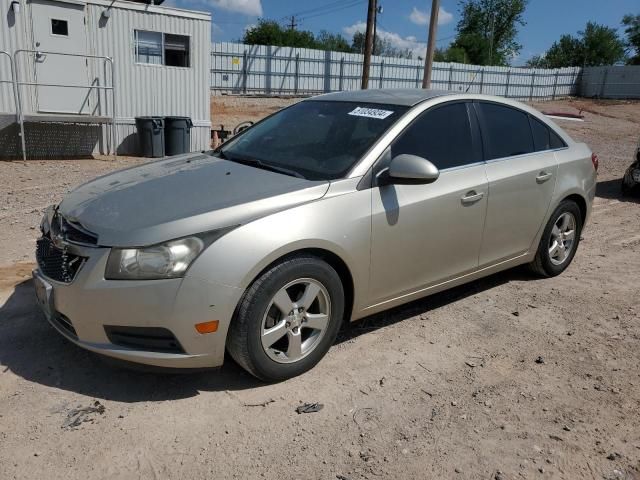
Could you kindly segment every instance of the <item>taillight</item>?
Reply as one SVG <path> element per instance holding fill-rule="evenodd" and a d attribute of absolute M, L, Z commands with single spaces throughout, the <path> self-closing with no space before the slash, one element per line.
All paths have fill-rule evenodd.
<path fill-rule="evenodd" d="M 597 155 L 594 153 L 592 153 L 591 158 L 592 163 L 595 170 L 597 172 L 599 164 L 599 160 Z"/>

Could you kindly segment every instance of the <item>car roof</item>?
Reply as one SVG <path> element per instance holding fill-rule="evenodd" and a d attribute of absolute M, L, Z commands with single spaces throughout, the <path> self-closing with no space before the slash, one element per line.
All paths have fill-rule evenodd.
<path fill-rule="evenodd" d="M 307 99 L 307 101 L 332 101 L 374 103 L 406 106 L 411 107 L 425 101 L 436 97 L 448 95 L 453 95 L 457 93 L 452 91 L 429 89 L 414 88 L 410 89 L 375 89 L 344 91 L 326 94 L 317 96 Z"/>

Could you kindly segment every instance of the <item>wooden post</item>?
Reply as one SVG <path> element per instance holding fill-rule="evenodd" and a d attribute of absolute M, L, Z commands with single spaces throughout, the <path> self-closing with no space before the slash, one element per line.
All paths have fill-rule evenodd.
<path fill-rule="evenodd" d="M 510 97 L 508 95 L 510 80 L 510 75 L 511 71 L 509 69 L 507 72 L 506 81 L 505 96 L 506 98 Z"/>
<path fill-rule="evenodd" d="M 555 100 L 557 91 L 557 87 L 559 74 L 559 69 L 556 69 L 556 71 L 553 89 L 552 96 L 552 100 Z"/>
<path fill-rule="evenodd" d="M 247 78 L 248 74 L 247 59 L 247 52 L 246 49 L 243 53 L 243 65 L 242 70 L 243 78 L 242 82 L 243 88 L 243 93 L 247 94 Z"/>
<path fill-rule="evenodd" d="M 536 73 L 534 70 L 532 73 L 531 85 L 530 92 L 530 96 L 529 101 L 532 101 L 533 99 L 533 95 L 534 87 L 535 83 Z"/>
<path fill-rule="evenodd" d="M 368 87 L 370 68 L 371 59 L 373 44 L 373 25 L 375 13 L 376 0 L 369 0 L 368 4 L 367 23 L 365 37 L 365 46 L 363 66 L 361 86 L 362 89 L 367 89 Z"/>
<path fill-rule="evenodd" d="M 297 94 L 299 89 L 299 53 L 296 53 L 295 60 L 295 66 L 294 87 L 294 93 Z"/>
<path fill-rule="evenodd" d="M 437 26 L 440 0 L 432 0 L 432 4 L 429 28 L 427 51 L 425 57 L 425 66 L 422 87 L 426 89 L 431 88 L 431 78 L 433 65 L 433 59 L 435 50 Z"/>

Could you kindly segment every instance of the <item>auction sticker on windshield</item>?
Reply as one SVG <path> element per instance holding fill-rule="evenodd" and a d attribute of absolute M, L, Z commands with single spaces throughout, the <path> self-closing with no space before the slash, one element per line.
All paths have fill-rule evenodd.
<path fill-rule="evenodd" d="M 380 119 L 384 119 L 394 113 L 393 111 L 384 110 L 380 109 L 368 108 L 360 107 L 356 107 L 353 111 L 349 112 L 349 115 L 371 118 Z"/>

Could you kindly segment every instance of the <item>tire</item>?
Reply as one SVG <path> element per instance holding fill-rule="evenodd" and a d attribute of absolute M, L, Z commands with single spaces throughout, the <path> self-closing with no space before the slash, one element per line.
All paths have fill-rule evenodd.
<path fill-rule="evenodd" d="M 344 307 L 344 291 L 339 275 L 331 266 L 319 258 L 311 255 L 298 255 L 284 260 L 270 267 L 255 280 L 245 293 L 238 307 L 230 328 L 227 343 L 227 350 L 236 362 L 255 377 L 267 382 L 281 381 L 301 374 L 314 367 L 324 356 L 335 340 L 342 322 Z M 324 327 L 320 328 L 325 321 L 323 315 L 327 317 Z M 291 307 L 289 314 L 283 312 Z"/>
<path fill-rule="evenodd" d="M 535 258 L 528 266 L 534 273 L 543 277 L 551 277 L 556 276 L 563 272 L 570 264 L 574 257 L 579 244 L 582 227 L 582 214 L 580 208 L 574 201 L 564 199 L 554 211 L 546 225 L 537 250 Z M 558 229 L 553 227 L 563 227 L 566 218 L 573 222 L 573 228 L 569 228 L 562 237 L 558 237 Z M 567 245 L 570 230 L 573 230 L 572 240 L 570 246 Z M 554 249 L 554 244 L 561 248 L 564 244 L 564 248 Z M 564 251 L 564 258 L 562 253 L 559 253 L 560 249 Z M 553 255 L 550 253 L 554 251 Z"/>

